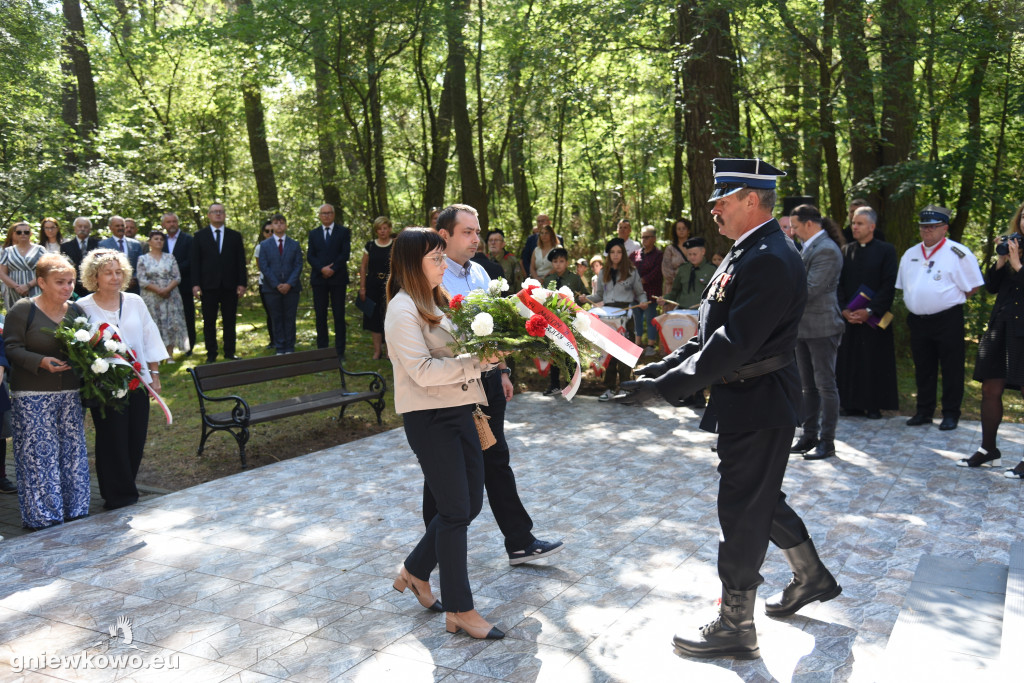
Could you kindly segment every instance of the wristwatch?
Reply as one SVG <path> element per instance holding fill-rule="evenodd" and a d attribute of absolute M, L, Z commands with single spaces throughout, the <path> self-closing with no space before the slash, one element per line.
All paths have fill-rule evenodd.
<path fill-rule="evenodd" d="M 509 368 L 504 368 L 500 369 L 500 374 L 511 375 L 512 370 Z"/>

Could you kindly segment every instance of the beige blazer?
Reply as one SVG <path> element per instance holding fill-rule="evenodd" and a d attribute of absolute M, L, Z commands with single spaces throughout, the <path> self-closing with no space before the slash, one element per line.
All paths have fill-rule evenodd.
<path fill-rule="evenodd" d="M 473 356 L 466 354 L 455 357 L 448 344 L 453 340 L 453 326 L 447 318 L 442 318 L 441 325 L 431 325 L 422 319 L 412 299 L 403 289 L 387 305 L 384 328 L 387 346 L 394 373 L 395 407 L 396 413 L 487 403 L 485 393 L 480 380 L 481 372 L 490 367 L 482 364 Z"/>

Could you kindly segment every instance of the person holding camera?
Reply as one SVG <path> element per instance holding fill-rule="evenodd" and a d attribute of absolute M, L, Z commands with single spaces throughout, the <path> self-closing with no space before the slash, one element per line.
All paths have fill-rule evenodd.
<path fill-rule="evenodd" d="M 917 391 L 916 413 L 905 423 L 909 426 L 931 424 L 937 404 L 937 383 L 940 366 L 942 374 L 942 419 L 939 430 L 954 430 L 958 424 L 964 391 L 965 346 L 964 341 L 964 302 L 985 283 L 975 255 L 967 247 L 947 237 L 951 212 L 944 207 L 928 205 L 919 214 L 919 226 L 922 242 L 913 246 L 905 252 L 900 262 L 895 288 L 903 290 L 904 302 L 908 311 L 907 322 L 910 332 Z"/>
<path fill-rule="evenodd" d="M 996 445 L 996 434 L 1003 415 L 1002 395 L 1006 387 L 1020 391 L 1024 385 L 1024 325 L 1019 321 L 1024 304 L 1024 276 L 1021 272 L 1024 241 L 1024 204 L 1020 204 L 1009 226 L 1009 234 L 996 238 L 997 259 L 985 272 L 985 287 L 991 293 L 996 294 L 987 329 L 979 343 L 973 379 L 982 383 L 981 417 L 982 429 L 982 444 L 973 455 L 958 462 L 958 466 L 974 468 L 1000 465 L 1001 455 Z M 1005 477 L 1024 479 L 1024 460 L 1015 467 L 1005 472 Z"/>

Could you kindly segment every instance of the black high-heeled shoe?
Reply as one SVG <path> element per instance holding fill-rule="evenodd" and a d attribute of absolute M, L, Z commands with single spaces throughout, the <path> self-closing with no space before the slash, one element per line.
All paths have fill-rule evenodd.
<path fill-rule="evenodd" d="M 422 606 L 427 609 L 436 612 L 443 612 L 444 609 L 440 601 L 435 599 L 431 592 L 428 584 L 425 592 L 421 592 L 417 587 L 407 569 L 403 566 L 400 570 L 399 575 L 393 584 L 393 588 L 400 593 L 404 592 L 406 588 L 410 589 Z"/>

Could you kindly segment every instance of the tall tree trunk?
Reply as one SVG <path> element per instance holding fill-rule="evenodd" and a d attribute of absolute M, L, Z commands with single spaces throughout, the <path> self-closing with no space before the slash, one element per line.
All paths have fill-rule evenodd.
<path fill-rule="evenodd" d="M 279 207 L 277 188 L 267 140 L 264 108 L 262 102 L 261 88 L 258 77 L 254 73 L 243 74 L 242 92 L 249 146 L 260 210 L 267 212 Z M 252 0 L 236 0 L 239 14 L 246 19 L 252 21 Z"/>
<path fill-rule="evenodd" d="M 670 185 L 670 203 L 669 218 L 674 221 L 681 217 L 685 210 L 685 203 L 683 195 L 685 138 L 683 118 L 684 108 L 682 84 L 682 76 L 677 49 L 674 53 L 672 72 L 673 88 L 673 140 L 672 167 Z"/>
<path fill-rule="evenodd" d="M 469 117 L 466 78 L 465 46 L 463 32 L 463 27 L 468 17 L 470 0 L 453 0 L 451 10 L 447 18 L 448 57 L 447 64 L 450 75 L 451 102 L 462 197 L 461 201 L 475 207 L 479 213 L 479 221 L 482 230 L 486 231 L 489 223 L 486 194 L 480 180 L 473 147 L 473 128 Z"/>
<path fill-rule="evenodd" d="M 526 171 L 525 144 L 526 129 L 525 114 L 526 94 L 521 82 L 521 53 L 517 51 L 510 62 L 509 76 L 511 83 L 510 122 L 509 129 L 509 164 L 518 221 L 519 233 L 525 235 L 530 233 L 533 216 L 533 208 Z"/>
<path fill-rule="evenodd" d="M 388 186 L 384 160 L 384 148 L 382 114 L 382 105 L 380 93 L 380 66 L 377 62 L 374 38 L 372 36 L 367 44 L 367 72 L 368 80 L 367 103 L 370 114 L 371 144 L 373 160 L 373 185 L 372 190 L 376 204 L 377 215 L 389 216 Z"/>
<path fill-rule="evenodd" d="M 320 180 L 323 201 L 332 205 L 338 210 L 341 203 L 341 197 L 337 179 L 337 160 L 332 135 L 332 124 L 329 103 L 329 74 L 325 61 L 326 57 L 323 43 L 324 35 L 317 34 L 314 58 L 314 90 L 317 130 L 318 155 Z"/>
<path fill-rule="evenodd" d="M 976 59 L 964 98 L 967 110 L 968 127 L 964 152 L 964 163 L 961 175 L 960 189 L 955 209 L 955 215 L 951 223 L 949 233 L 953 240 L 960 241 L 969 217 L 977 174 L 978 163 L 982 152 L 981 93 L 990 59 L 990 53 L 987 44 Z"/>
<path fill-rule="evenodd" d="M 838 3 L 836 15 L 839 46 L 843 63 L 843 81 L 848 121 L 849 151 L 852 168 L 851 185 L 855 185 L 875 172 L 881 163 L 881 154 L 875 116 L 874 77 L 869 62 L 866 47 L 864 9 L 862 0 L 845 0 Z M 880 207 L 880 193 L 873 189 L 856 191 L 854 195 L 864 198 L 876 209 Z"/>
<path fill-rule="evenodd" d="M 64 151 L 65 168 L 68 173 L 73 173 L 77 168 L 79 162 L 75 138 L 80 136 L 78 114 L 78 95 L 72 58 L 67 32 L 65 32 L 62 47 L 61 69 L 62 75 L 61 102 L 61 114 L 62 120 L 69 132 L 68 139 L 65 144 Z"/>
<path fill-rule="evenodd" d="M 693 0 L 679 4 L 675 11 L 683 54 L 684 127 L 687 145 L 687 164 L 694 233 L 706 237 L 713 251 L 720 249 L 725 243 L 711 217 L 707 201 L 714 189 L 712 159 L 719 156 L 733 156 L 740 150 L 738 109 L 734 96 L 735 89 L 734 74 L 735 53 L 730 33 L 730 22 L 728 11 Z"/>
<path fill-rule="evenodd" d="M 90 59 L 87 47 L 80 4 L 78 0 L 62 0 L 65 28 L 64 49 L 69 58 L 74 75 L 77 93 L 78 121 L 77 131 L 81 139 L 88 141 L 99 126 L 96 93 Z M 89 158 L 95 158 L 95 153 L 88 153 Z"/>
<path fill-rule="evenodd" d="M 881 27 L 882 59 L 882 117 L 881 124 L 883 165 L 887 171 L 881 210 L 886 236 L 896 247 L 898 252 L 904 250 L 917 241 L 914 185 L 906 181 L 909 172 L 905 166 L 914 158 L 914 141 L 917 109 L 914 82 L 914 72 L 918 38 L 918 26 L 909 0 L 881 0 L 878 6 Z"/>
<path fill-rule="evenodd" d="M 992 169 L 992 179 L 991 186 L 992 190 L 989 214 L 986 230 L 986 237 L 984 249 L 984 262 L 989 263 L 993 257 L 994 247 L 993 241 L 997 230 L 998 214 L 1003 197 L 1001 191 L 1003 163 L 1006 151 L 1006 130 L 1008 123 L 1010 104 L 1011 80 L 1013 57 L 1013 45 L 1007 47 L 1006 52 L 1005 78 L 1003 86 L 1003 100 L 1001 108 L 999 130 L 996 143 L 996 153 Z"/>
<path fill-rule="evenodd" d="M 779 139 L 781 157 L 778 166 L 788 174 L 778 180 L 779 196 L 788 196 L 801 194 L 800 177 L 800 161 L 802 157 L 800 141 L 801 84 L 800 67 L 802 53 L 787 44 L 782 56 L 783 90 L 784 111 L 781 116 L 784 132 Z"/>
<path fill-rule="evenodd" d="M 270 211 L 279 207 L 277 188 L 266 135 L 265 116 L 260 89 L 257 85 L 243 85 L 243 99 L 251 160 L 256 184 L 259 208 L 263 211 Z"/>
<path fill-rule="evenodd" d="M 821 170 L 822 152 L 820 118 L 816 115 L 820 110 L 816 93 L 818 84 L 812 62 L 808 60 L 801 60 L 801 105 L 800 109 L 803 156 L 802 161 L 802 175 L 803 186 L 801 194 L 817 197 L 816 201 L 821 205 Z"/>
<path fill-rule="evenodd" d="M 836 6 L 837 0 L 824 0 L 823 9 L 823 25 L 820 56 L 818 61 L 819 83 L 819 126 L 821 133 L 821 144 L 825 159 L 829 203 L 827 207 L 823 206 L 823 213 L 839 220 L 846 214 L 845 195 L 840 168 L 837 144 L 837 134 L 832 99 L 832 82 L 831 75 Z"/>

